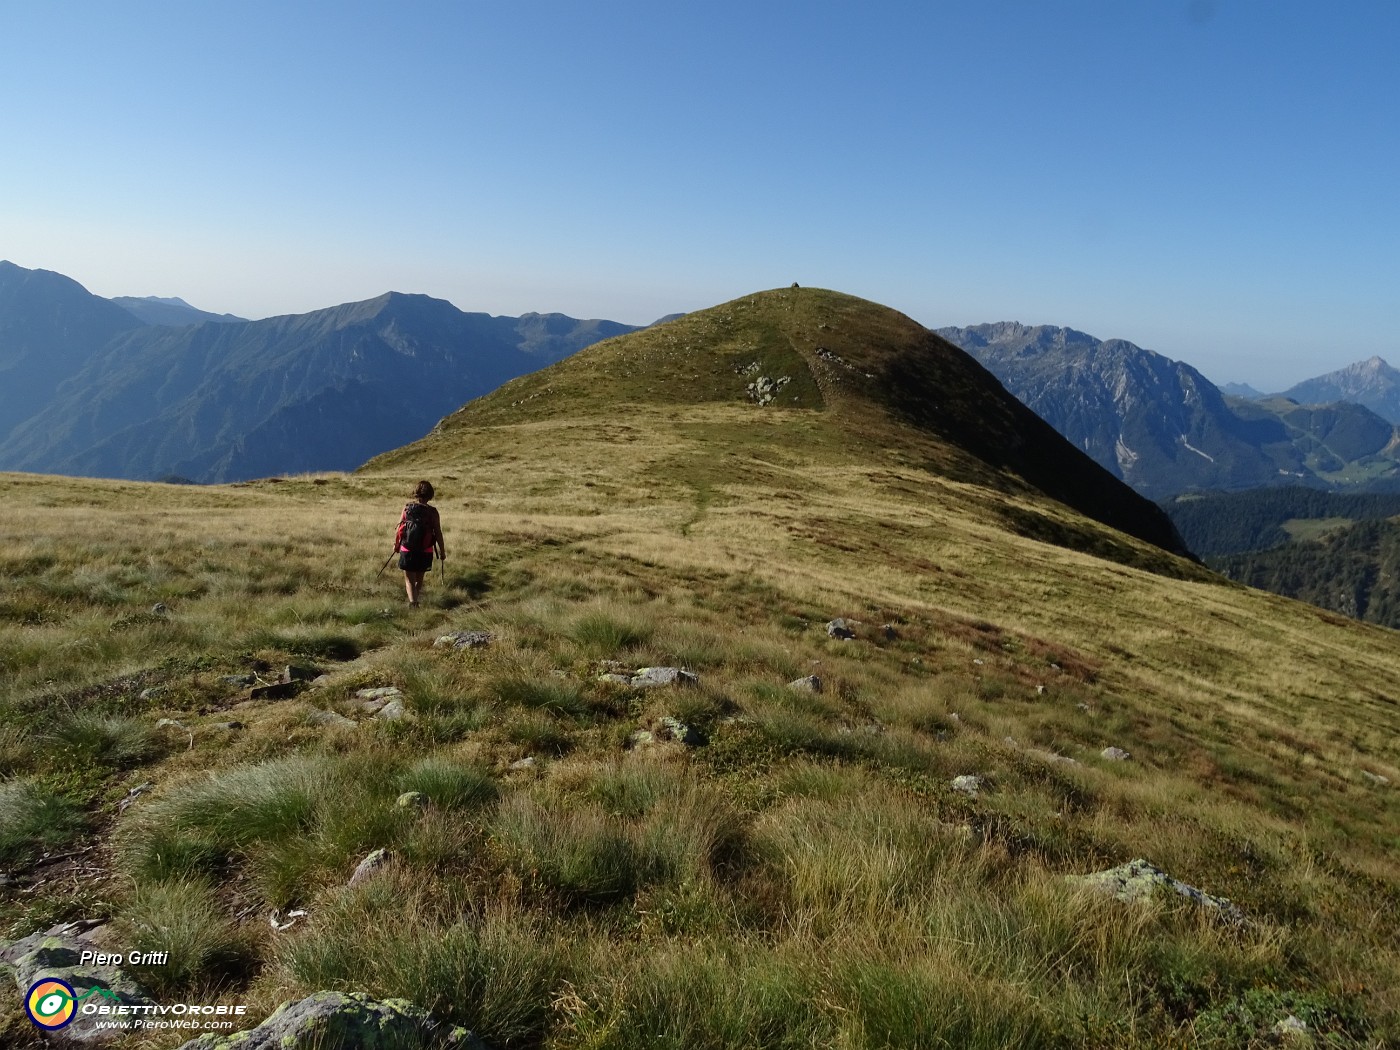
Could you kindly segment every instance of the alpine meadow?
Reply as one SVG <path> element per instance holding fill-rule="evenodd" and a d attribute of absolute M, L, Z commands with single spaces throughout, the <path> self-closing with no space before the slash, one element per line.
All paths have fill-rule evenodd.
<path fill-rule="evenodd" d="M 1192 560 L 1167 517 L 1021 407 L 975 360 L 901 314 L 839 293 L 793 286 L 759 293 L 604 341 L 465 405 L 415 442 L 355 470 L 203 486 L 0 474 L 0 860 L 4 958 L 22 981 L 19 944 L 69 922 L 110 952 L 170 953 L 168 961 L 123 965 L 124 994 L 152 1002 L 246 1005 L 246 1030 L 287 1002 L 330 992 L 406 1001 L 435 1020 L 390 1046 L 467 1046 L 558 1049 L 1390 1046 L 1400 1044 L 1400 649 L 1395 632 L 1233 583 Z M 396 566 L 379 576 L 403 500 L 420 478 L 434 483 L 449 555 L 410 610 Z M 0 1044 L 45 1045 L 17 997 L 6 997 Z M 179 1047 L 191 1033 L 132 1030 L 113 1046 Z M 202 1037 L 200 1047 L 237 1047 L 237 1034 Z"/>

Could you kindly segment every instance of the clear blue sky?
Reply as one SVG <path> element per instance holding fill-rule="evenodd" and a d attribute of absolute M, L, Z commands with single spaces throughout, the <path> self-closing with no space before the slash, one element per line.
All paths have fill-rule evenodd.
<path fill-rule="evenodd" d="M 1400 365 L 1400 3 L 1273 0 L 929 0 L 925 2 L 455 2 L 0 2 L 0 259 L 66 273 L 100 295 L 177 295 L 204 309 L 255 317 L 308 310 L 395 290 L 423 292 L 495 314 L 553 310 L 638 323 L 793 281 L 850 292 L 894 306 L 930 326 L 1003 320 L 1070 325 L 1103 338 L 1122 337 L 1195 365 L 1219 382 L 1241 379 L 1272 389 L 1377 353 Z"/>

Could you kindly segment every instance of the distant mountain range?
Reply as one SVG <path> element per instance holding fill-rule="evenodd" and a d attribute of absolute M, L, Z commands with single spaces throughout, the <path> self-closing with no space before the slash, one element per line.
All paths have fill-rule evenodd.
<path fill-rule="evenodd" d="M 197 309 L 178 297 L 150 297 L 114 297 L 111 301 L 121 306 L 147 324 L 178 327 L 208 321 L 219 323 L 241 322 L 247 319 L 230 314 L 217 314 Z"/>
<path fill-rule="evenodd" d="M 554 362 L 593 342 L 635 330 L 635 326 L 549 314 L 502 317 L 463 312 L 441 299 L 396 293 L 306 314 L 247 321 L 205 314 L 178 300 L 104 300 L 63 275 L 0 263 L 0 469 L 142 479 L 176 476 L 203 482 L 229 481 L 281 473 L 355 468 L 373 455 L 420 437 L 444 415 L 511 379 Z M 170 326 L 190 314 L 197 323 Z"/>
<path fill-rule="evenodd" d="M 1226 396 L 1196 369 L 1120 339 L 1103 341 L 1072 329 L 1005 322 L 939 330 L 939 334 L 972 354 L 1015 395 L 1092 458 L 1145 495 L 1160 499 L 1188 490 L 1237 489 L 1284 484 L 1345 488 L 1400 488 L 1400 447 L 1394 424 L 1361 404 L 1333 398 L 1327 404 L 1301 404 L 1280 396 L 1256 401 Z"/>

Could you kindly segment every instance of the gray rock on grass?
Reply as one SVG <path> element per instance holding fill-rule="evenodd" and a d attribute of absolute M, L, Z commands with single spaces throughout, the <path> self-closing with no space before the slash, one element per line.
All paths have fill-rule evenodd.
<path fill-rule="evenodd" d="M 630 685 L 644 688 L 671 685 L 698 685 L 698 676 L 691 672 L 677 667 L 647 667 L 638 669 L 631 677 Z"/>
<path fill-rule="evenodd" d="M 455 650 L 482 648 L 490 645 L 493 638 L 490 632 L 479 631 L 457 631 L 438 637 L 433 644 L 435 648 L 451 648 Z"/>
<path fill-rule="evenodd" d="M 352 875 L 347 885 L 351 887 L 357 886 L 378 874 L 388 864 L 388 850 L 380 848 L 368 854 L 359 864 Z"/>
<path fill-rule="evenodd" d="M 1067 876 L 1069 881 L 1105 892 L 1122 901 L 1145 900 L 1162 891 L 1173 893 L 1215 912 L 1224 920 L 1234 923 L 1244 922 L 1244 917 L 1239 908 L 1227 899 L 1212 895 L 1174 878 L 1161 869 L 1140 858 L 1114 868 L 1081 876 Z"/>
<path fill-rule="evenodd" d="M 798 679 L 788 683 L 788 688 L 798 691 L 802 691 L 820 694 L 823 690 L 823 680 L 818 676 L 813 674 Z"/>
<path fill-rule="evenodd" d="M 1131 757 L 1130 753 L 1120 748 L 1113 746 L 1103 749 L 1100 754 L 1102 758 L 1113 761 L 1128 761 Z"/>
<path fill-rule="evenodd" d="M 377 1000 L 360 992 L 319 992 L 300 1000 L 283 1003 L 269 1018 L 251 1030 L 232 1033 L 207 1033 L 182 1045 L 181 1050 L 321 1050 L 361 1048 L 392 1048 L 396 1050 L 486 1050 L 483 1044 L 464 1028 L 435 1021 L 429 1013 L 405 999 Z"/>
<path fill-rule="evenodd" d="M 976 798 L 985 786 L 985 781 L 979 776 L 967 774 L 956 777 L 951 783 L 952 789 L 971 798 Z"/>
<path fill-rule="evenodd" d="M 827 623 L 826 630 L 828 637 L 840 640 L 851 640 L 855 638 L 854 623 L 844 618 L 839 617 Z"/>

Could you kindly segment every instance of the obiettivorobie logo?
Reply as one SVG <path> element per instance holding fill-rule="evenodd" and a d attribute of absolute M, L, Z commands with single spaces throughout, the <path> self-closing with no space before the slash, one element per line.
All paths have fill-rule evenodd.
<path fill-rule="evenodd" d="M 56 1031 L 69 1025 L 79 1016 L 94 1018 L 99 1027 L 115 1027 L 127 1029 L 152 1028 L 181 1028 L 228 1029 L 233 1027 L 233 1018 L 242 1018 L 247 1012 L 247 1005 L 151 1004 L 125 1003 L 119 994 L 105 987 L 95 986 L 80 994 L 66 981 L 56 978 L 44 978 L 33 982 L 25 997 L 26 1013 L 34 1024 L 43 1030 Z M 108 1001 L 102 1005 L 87 1001 L 94 997 Z"/>
<path fill-rule="evenodd" d="M 26 996 L 25 1007 L 30 1020 L 37 1026 L 47 1030 L 57 1030 L 65 1027 L 73 1021 L 78 1011 L 78 1003 L 94 995 L 101 995 L 114 999 L 120 998 L 105 988 L 94 987 L 79 996 L 71 985 L 60 979 L 46 978 L 35 982 L 31 985 Z"/>

